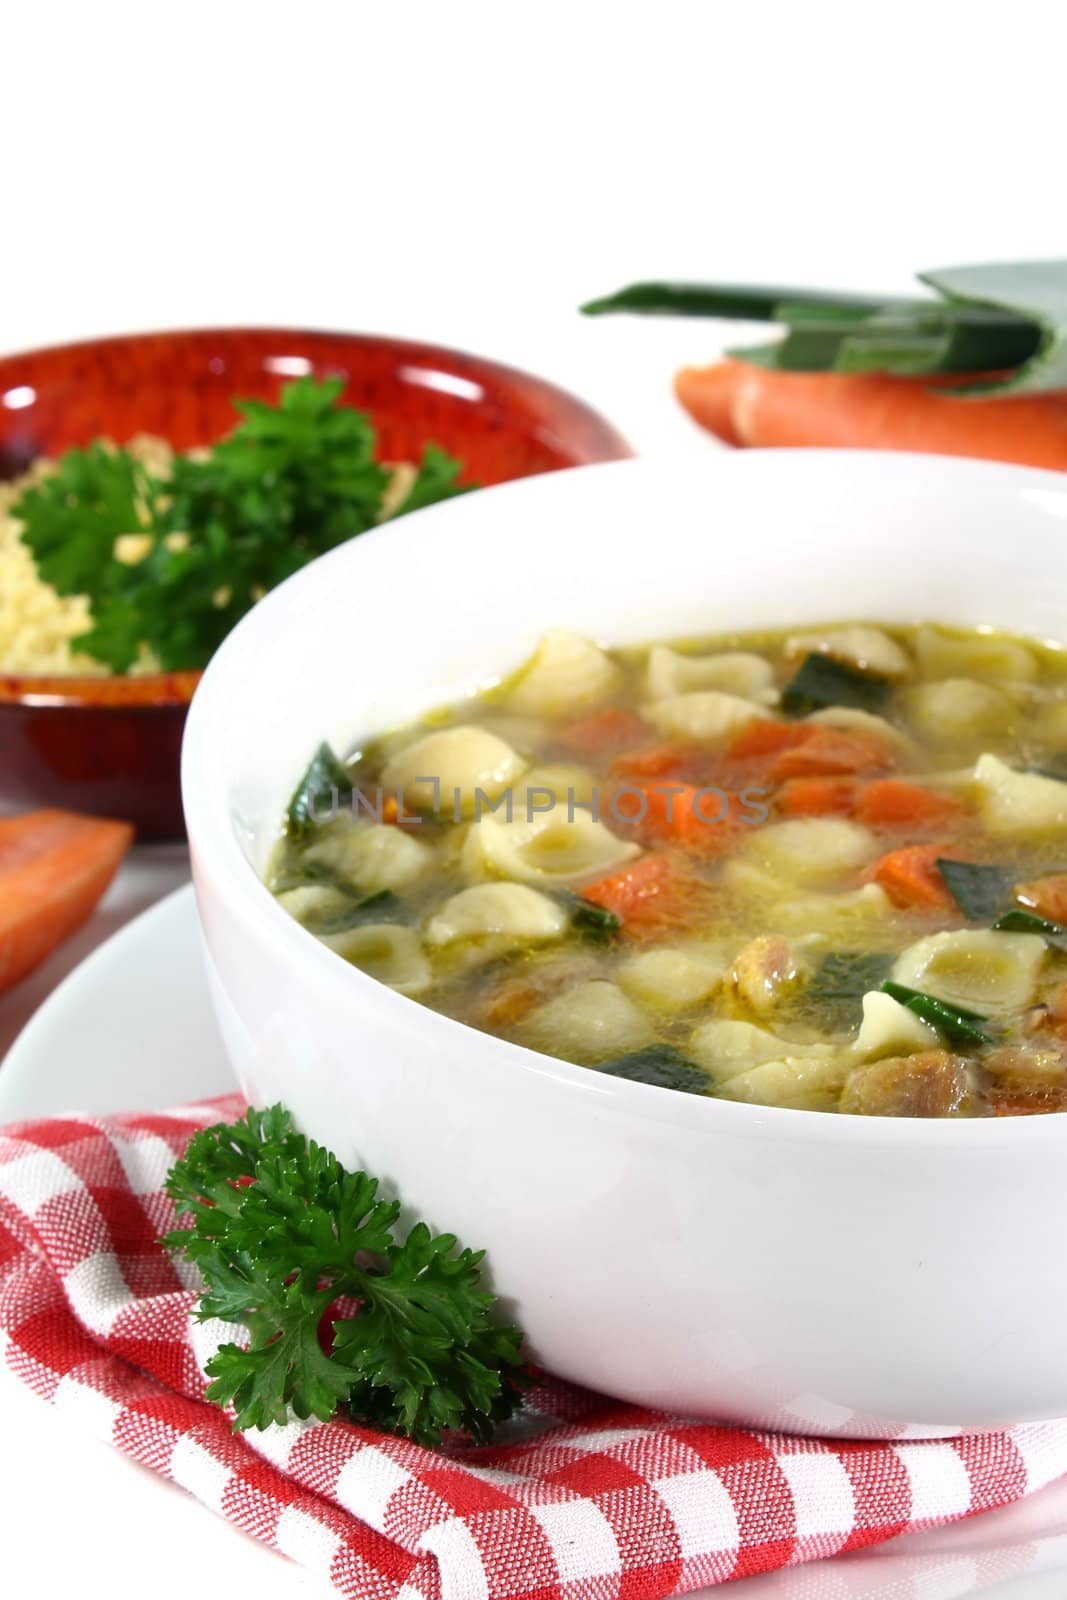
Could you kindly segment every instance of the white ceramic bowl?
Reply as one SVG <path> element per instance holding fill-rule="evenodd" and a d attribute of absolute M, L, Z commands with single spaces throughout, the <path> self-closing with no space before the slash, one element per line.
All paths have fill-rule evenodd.
<path fill-rule="evenodd" d="M 651 1406 L 786 1429 L 867 1437 L 936 1434 L 1067 1413 L 1067 1275 L 1059 1251 L 1067 1230 L 1067 1115 L 953 1122 L 845 1117 L 704 1100 L 600 1075 L 488 1037 L 405 999 L 348 966 L 286 916 L 259 882 L 284 804 L 312 749 L 324 736 L 339 748 L 470 690 L 521 661 L 546 625 L 574 626 L 610 642 L 846 618 L 990 623 L 1052 639 L 1066 636 L 1067 480 L 1053 474 L 930 457 L 814 451 L 718 454 L 699 470 L 627 462 L 542 477 L 445 504 L 345 546 L 294 577 L 252 611 L 213 660 L 193 705 L 184 752 L 184 798 L 212 986 L 228 1050 L 253 1102 L 285 1101 L 306 1131 L 396 1189 L 413 1211 L 488 1252 L 496 1285 L 526 1329 L 533 1357 L 563 1376 Z"/>

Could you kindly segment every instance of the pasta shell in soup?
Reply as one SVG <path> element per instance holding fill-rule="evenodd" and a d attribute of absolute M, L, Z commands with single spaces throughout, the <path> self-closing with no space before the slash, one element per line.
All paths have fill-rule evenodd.
<path fill-rule="evenodd" d="M 986 1013 L 1009 1012 L 1031 1004 L 1046 951 L 1044 940 L 1034 934 L 984 930 L 963 930 L 935 933 L 903 950 L 893 969 L 893 981 L 952 1003 Z"/>
<path fill-rule="evenodd" d="M 974 775 L 983 820 L 992 833 L 1025 837 L 1032 834 L 1067 832 L 1067 783 L 1040 774 L 1015 771 L 994 755 L 986 753 L 978 759 Z"/>
<path fill-rule="evenodd" d="M 714 690 L 766 705 L 775 704 L 779 697 L 774 685 L 774 670 L 765 658 L 750 652 L 729 652 L 708 656 L 683 655 L 665 646 L 654 646 L 649 653 L 646 677 L 648 699 L 655 701 L 671 698 L 694 691 Z"/>
<path fill-rule="evenodd" d="M 794 635 L 787 639 L 784 653 L 793 658 L 814 654 L 824 654 L 853 666 L 860 670 L 889 678 L 901 678 L 910 672 L 912 664 L 908 653 L 883 630 L 863 625 L 855 625 L 823 632 Z"/>
<path fill-rule="evenodd" d="M 1025 642 L 978 630 L 956 632 L 925 625 L 917 630 L 915 645 L 920 671 L 927 678 L 950 678 L 954 677 L 994 679 L 1009 683 L 1029 683 L 1038 675 L 1038 662 L 1034 652 Z"/>
<path fill-rule="evenodd" d="M 544 635 L 530 660 L 506 687 L 505 700 L 510 709 L 551 718 L 578 713 L 598 705 L 618 687 L 622 675 L 619 666 L 595 643 L 582 635 L 564 630 L 551 630 Z"/>
<path fill-rule="evenodd" d="M 355 927 L 336 934 L 324 936 L 322 941 L 346 960 L 370 976 L 403 994 L 413 996 L 425 992 L 432 980 L 430 966 L 422 952 L 418 938 L 411 929 L 391 924 L 373 924 Z"/>
<path fill-rule="evenodd" d="M 766 716 L 766 709 L 747 699 L 714 690 L 707 690 L 681 694 L 654 702 L 643 708 L 645 717 L 668 737 L 716 749 L 728 743 L 755 719 Z"/>
<path fill-rule="evenodd" d="M 376 824 L 362 825 L 340 818 L 325 831 L 323 841 L 309 848 L 306 854 L 308 860 L 331 867 L 345 880 L 362 893 L 376 893 L 386 890 L 401 890 L 416 882 L 434 866 L 433 852 L 420 840 L 398 827 Z"/>
<path fill-rule="evenodd" d="M 451 897 L 428 923 L 425 934 L 426 942 L 432 946 L 443 946 L 458 940 L 489 936 L 503 937 L 513 941 L 537 944 L 560 937 L 566 929 L 569 917 L 560 903 L 524 884 L 499 882 L 472 886 Z"/>
<path fill-rule="evenodd" d="M 521 1041 L 550 1054 L 577 1057 L 582 1063 L 593 1065 L 644 1047 L 653 1041 L 654 1030 L 649 1020 L 618 986 L 608 981 L 595 980 L 579 984 L 549 1001 L 526 1019 L 521 1030 Z"/>
<path fill-rule="evenodd" d="M 472 877 L 498 876 L 536 885 L 565 886 L 602 875 L 634 859 L 641 851 L 636 844 L 620 839 L 585 810 L 555 806 L 550 811 L 527 818 L 506 819 L 487 815 L 471 826 L 462 854 L 466 870 Z"/>
<path fill-rule="evenodd" d="M 527 764 L 513 748 L 495 734 L 477 726 L 457 726 L 427 734 L 394 755 L 383 770 L 382 781 L 385 788 L 402 793 L 405 804 L 421 812 L 441 811 L 446 815 L 474 816 L 481 796 L 490 802 L 498 799 L 521 776 Z"/>

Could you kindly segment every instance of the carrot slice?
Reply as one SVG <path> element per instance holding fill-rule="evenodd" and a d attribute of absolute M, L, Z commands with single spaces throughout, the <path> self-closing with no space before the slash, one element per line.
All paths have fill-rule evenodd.
<path fill-rule="evenodd" d="M 607 707 L 561 728 L 556 735 L 557 741 L 573 754 L 578 757 L 631 747 L 649 735 L 649 726 L 621 707 Z"/>
<path fill-rule="evenodd" d="M 613 800 L 613 815 L 624 825 L 628 824 L 645 841 L 668 841 L 705 855 L 716 855 L 729 846 L 742 822 L 751 825 L 753 820 L 737 794 L 718 788 L 702 788 L 692 784 L 668 780 L 658 783 L 637 781 L 620 785 Z"/>
<path fill-rule="evenodd" d="M 824 446 L 904 450 L 1009 461 L 1067 470 L 1067 397 L 1062 393 L 962 401 L 951 394 L 952 382 L 877 375 L 807 374 L 766 369 L 729 359 L 705 368 L 686 368 L 675 376 L 675 395 L 699 424 L 734 446 Z"/>
<path fill-rule="evenodd" d="M 27 976 L 64 940 L 86 921 L 109 884 L 132 841 L 134 829 L 125 823 L 88 817 L 52 808 L 0 821 L 0 992 L 6 991 Z"/>
<path fill-rule="evenodd" d="M 810 737 L 794 747 L 785 749 L 774 759 L 770 769 L 771 782 L 781 783 L 796 777 L 845 775 L 885 769 L 893 764 L 893 757 L 886 744 L 877 734 L 864 731 L 846 731 L 823 725 L 810 727 Z"/>
<path fill-rule="evenodd" d="M 620 871 L 583 887 L 578 891 L 583 899 L 589 900 L 625 921 L 637 905 L 650 896 L 659 894 L 669 881 L 675 869 L 669 857 L 661 854 L 647 854 Z"/>
<path fill-rule="evenodd" d="M 522 979 L 515 979 L 505 982 L 485 1000 L 481 1012 L 481 1023 L 488 1028 L 507 1027 L 523 1019 L 543 997 L 536 986 Z"/>
<path fill-rule="evenodd" d="M 579 896 L 619 916 L 627 935 L 638 937 L 654 935 L 672 926 L 693 925 L 710 893 L 708 885 L 681 870 L 668 854 L 651 852 L 618 872 L 578 889 Z"/>
<path fill-rule="evenodd" d="M 890 852 L 875 863 L 867 872 L 866 879 L 880 885 L 892 903 L 898 908 L 935 911 L 949 913 L 957 908 L 935 863 L 951 852 L 944 844 L 907 846 Z"/>
<path fill-rule="evenodd" d="M 777 795 L 776 805 L 780 813 L 787 816 L 821 816 L 832 815 L 849 816 L 853 814 L 856 804 L 856 783 L 850 777 L 799 777 L 788 780 Z"/>
<path fill-rule="evenodd" d="M 1019 903 L 1044 918 L 1060 923 L 1067 923 L 1067 874 L 1055 874 L 1017 885 L 1014 892 Z"/>
<path fill-rule="evenodd" d="M 810 740 L 817 731 L 815 725 L 790 722 L 780 722 L 759 718 L 748 724 L 730 744 L 725 754 L 728 763 L 762 763 Z"/>
<path fill-rule="evenodd" d="M 870 826 L 899 827 L 940 827 L 965 815 L 964 808 L 951 798 L 902 780 L 885 778 L 864 785 L 857 798 L 855 813 L 858 820 Z M 1067 877 L 1064 881 L 1067 890 Z"/>
<path fill-rule="evenodd" d="M 643 776 L 647 777 L 662 776 L 681 771 L 693 760 L 692 751 L 673 744 L 659 744 L 642 747 L 619 756 L 612 762 L 612 773 L 617 776 Z"/>

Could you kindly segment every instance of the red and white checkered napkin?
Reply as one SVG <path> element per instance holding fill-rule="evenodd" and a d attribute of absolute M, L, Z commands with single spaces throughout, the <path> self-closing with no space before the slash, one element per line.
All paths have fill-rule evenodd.
<path fill-rule="evenodd" d="M 909 1529 L 949 1521 L 1011 1502 L 1067 1471 L 1067 1423 L 1032 1425 L 944 1442 L 881 1444 L 831 1443 L 704 1424 L 629 1407 L 550 1380 L 532 1394 L 527 1413 L 504 1444 L 437 1453 L 345 1423 L 305 1424 L 235 1436 L 221 1411 L 203 1400 L 202 1364 L 233 1328 L 191 1321 L 195 1291 L 189 1269 L 170 1263 L 155 1241 L 174 1219 L 160 1186 L 193 1129 L 240 1113 L 233 1098 L 174 1112 L 101 1119 L 78 1117 L 14 1126 L 0 1133 L 0 1327 L 8 1365 L 32 1388 L 143 1464 L 174 1480 L 239 1527 L 327 1577 L 345 1596 L 384 1600 L 645 1600 L 873 1544 Z"/>

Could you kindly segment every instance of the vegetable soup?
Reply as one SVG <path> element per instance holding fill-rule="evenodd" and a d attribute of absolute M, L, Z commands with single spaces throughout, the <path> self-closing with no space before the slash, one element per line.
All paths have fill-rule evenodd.
<path fill-rule="evenodd" d="M 293 797 L 267 881 L 285 909 L 340 956 L 402 993 L 481 1030 L 604 1073 L 681 1091 L 786 1108 L 902 1116 L 991 1116 L 1067 1109 L 1067 650 L 987 630 L 840 624 L 610 650 L 571 632 L 549 632 L 521 670 L 483 695 L 370 742 L 344 763 L 323 745 Z"/>

